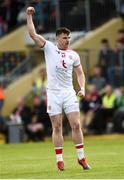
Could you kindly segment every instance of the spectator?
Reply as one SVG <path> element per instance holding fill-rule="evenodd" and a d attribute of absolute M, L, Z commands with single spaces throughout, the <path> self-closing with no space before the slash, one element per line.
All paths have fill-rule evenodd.
<path fill-rule="evenodd" d="M 0 82 L 0 115 L 4 104 L 5 99 L 4 88 L 2 82 Z"/>
<path fill-rule="evenodd" d="M 114 105 L 117 110 L 124 109 L 124 87 L 120 87 L 120 92 L 122 93 L 118 96 L 117 97 L 115 101 L 115 104 Z"/>
<path fill-rule="evenodd" d="M 20 9 L 27 3 L 25 2 L 23 2 L 19 0 L 5 0 L 1 2 L 0 3 L 0 16 L 2 17 L 4 28 L 5 33 L 9 32 L 15 28 L 15 26 L 16 28 L 18 24 L 17 23 L 17 16 L 19 11 L 20 13 Z"/>
<path fill-rule="evenodd" d="M 8 134 L 7 121 L 1 114 L 0 117 L 0 133 L 2 133 L 5 137 L 5 142 L 8 143 Z"/>
<path fill-rule="evenodd" d="M 31 120 L 31 111 L 30 107 L 26 106 L 24 103 L 24 99 L 21 97 L 18 98 L 16 103 L 17 103 L 15 108 L 10 115 L 10 120 L 13 122 L 21 124 L 22 123 L 24 127 L 24 129 L 27 135 L 27 139 L 31 138 L 30 137 L 28 132 L 27 127 Z"/>
<path fill-rule="evenodd" d="M 103 76 L 107 79 L 108 79 L 107 73 L 108 69 L 108 67 L 112 67 L 114 64 L 114 53 L 112 49 L 111 50 L 110 45 L 108 39 L 102 39 L 101 42 L 101 49 L 99 53 L 98 60 L 98 66 L 99 64 L 102 68 L 103 72 Z"/>
<path fill-rule="evenodd" d="M 18 3 L 16 1 L 12 0 L 5 0 L 2 5 L 3 11 L 3 15 L 4 21 L 5 21 L 7 26 L 7 30 L 10 31 L 16 24 L 17 26 L 17 21 L 18 7 Z"/>
<path fill-rule="evenodd" d="M 5 31 L 4 26 L 4 22 L 2 16 L 0 14 L 0 37 L 2 37 L 4 35 Z"/>
<path fill-rule="evenodd" d="M 124 29 L 119 29 L 117 33 L 117 40 L 123 40 L 124 40 Z M 123 41 L 123 42 L 124 42 L 124 41 Z"/>
<path fill-rule="evenodd" d="M 112 128 L 113 123 L 112 125 L 112 118 L 114 113 L 115 107 L 114 109 L 114 105 L 116 97 L 116 96 L 111 85 L 106 85 L 105 89 L 105 93 L 103 97 L 102 98 L 102 106 L 97 110 L 95 115 L 92 121 L 92 122 L 89 127 L 90 129 L 95 130 L 95 133 L 100 134 L 105 133 L 107 131 L 109 132 L 113 129 L 110 129 L 110 124 Z"/>
<path fill-rule="evenodd" d="M 101 66 L 97 65 L 96 65 L 93 70 L 93 74 L 90 80 L 91 85 L 92 84 L 95 84 L 96 85 L 96 89 L 99 93 L 102 92 L 102 91 L 106 84 L 107 83 L 105 77 L 102 76 L 102 70 Z"/>
<path fill-rule="evenodd" d="M 114 53 L 115 55 L 114 65 L 113 67 L 109 67 L 108 70 L 108 80 L 110 84 L 114 87 L 116 87 L 123 86 L 124 84 L 124 39 L 122 38 L 123 36 L 121 35 L 118 37 L 122 39 L 118 39 L 116 44 L 116 48 Z"/>
<path fill-rule="evenodd" d="M 116 98 L 115 103 L 115 108 L 116 110 L 114 114 L 113 120 L 114 126 L 114 130 L 115 132 L 124 133 L 124 87 L 122 87 L 120 88 L 121 94 L 121 95 Z"/>
<path fill-rule="evenodd" d="M 38 122 L 42 123 L 42 124 L 44 128 L 44 132 L 42 133 L 45 137 L 45 135 L 49 135 L 51 131 L 51 125 L 49 117 L 47 113 L 46 102 L 41 100 L 39 96 L 36 96 L 33 101 L 33 108 L 32 110 L 33 112 L 37 117 Z"/>
<path fill-rule="evenodd" d="M 36 4 L 34 5 L 35 11 L 34 17 L 34 21 L 37 31 L 40 33 L 44 31 L 44 15 L 43 10 L 44 6 L 43 8 L 43 2 L 40 1 L 42 0 L 36 0 Z"/>
<path fill-rule="evenodd" d="M 123 58 L 124 56 L 124 39 L 118 39 L 116 42 L 115 55 L 115 63 L 116 67 L 124 66 Z"/>
<path fill-rule="evenodd" d="M 33 112 L 31 116 L 31 120 L 28 124 L 26 128 L 27 129 L 28 135 L 29 140 L 35 141 L 38 142 L 36 141 L 41 141 L 42 140 L 43 142 L 44 138 L 44 127 L 42 123 L 41 124 L 41 120 L 40 122 L 39 119 L 38 115 Z"/>
<path fill-rule="evenodd" d="M 39 75 L 38 79 L 34 82 L 33 89 L 34 95 L 39 96 L 40 97 L 42 101 L 46 101 L 46 93 L 47 83 L 46 74 L 46 70 L 43 66 L 43 68 L 41 68 L 39 72 Z"/>
<path fill-rule="evenodd" d="M 80 104 L 80 108 L 83 113 L 83 117 L 81 118 L 81 122 L 84 132 L 85 133 L 89 133 L 89 128 L 88 130 L 89 123 L 90 125 L 92 120 L 94 116 L 94 115 L 98 109 L 101 105 L 101 99 L 96 88 L 96 85 L 95 84 L 91 84 L 89 89 L 86 93 L 86 94 L 85 98 L 81 99 Z"/>

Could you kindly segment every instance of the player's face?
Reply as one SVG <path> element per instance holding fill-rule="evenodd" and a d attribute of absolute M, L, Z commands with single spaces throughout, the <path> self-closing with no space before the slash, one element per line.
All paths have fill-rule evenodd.
<path fill-rule="evenodd" d="M 61 34 L 57 37 L 57 42 L 58 48 L 63 49 L 67 49 L 70 43 L 70 35 L 68 35 L 63 33 Z"/>

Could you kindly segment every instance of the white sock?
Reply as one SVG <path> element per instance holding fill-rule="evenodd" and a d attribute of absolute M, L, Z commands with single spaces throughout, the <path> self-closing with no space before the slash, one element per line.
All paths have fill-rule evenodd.
<path fill-rule="evenodd" d="M 55 147 L 56 159 L 57 163 L 59 161 L 63 161 L 63 156 L 62 152 L 63 148 L 61 147 Z"/>
<path fill-rule="evenodd" d="M 84 153 L 84 148 L 83 144 L 76 144 L 75 147 L 76 147 L 78 159 L 80 160 L 84 158 L 85 158 Z"/>

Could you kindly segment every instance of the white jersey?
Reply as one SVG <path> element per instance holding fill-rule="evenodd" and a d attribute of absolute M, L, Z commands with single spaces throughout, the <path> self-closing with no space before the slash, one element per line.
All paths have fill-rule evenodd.
<path fill-rule="evenodd" d="M 73 89 L 72 75 L 73 71 L 73 67 L 80 65 L 80 58 L 78 54 L 72 50 L 69 49 L 65 50 L 60 50 L 56 45 L 49 41 L 46 41 L 45 45 L 43 49 L 44 49 L 46 65 L 47 70 L 48 84 L 48 89 L 55 90 L 66 89 Z"/>

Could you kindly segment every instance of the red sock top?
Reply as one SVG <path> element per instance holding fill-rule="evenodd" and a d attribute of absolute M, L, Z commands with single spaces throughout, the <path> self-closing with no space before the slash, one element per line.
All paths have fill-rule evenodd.
<path fill-rule="evenodd" d="M 84 147 L 84 145 L 82 144 L 78 144 L 74 146 L 78 149 L 80 149 Z"/>
<path fill-rule="evenodd" d="M 56 155 L 57 154 L 62 154 L 62 149 L 63 151 L 62 147 L 58 148 L 55 148 Z"/>

